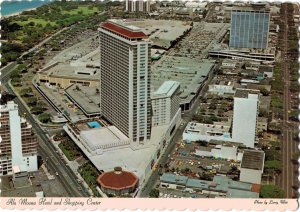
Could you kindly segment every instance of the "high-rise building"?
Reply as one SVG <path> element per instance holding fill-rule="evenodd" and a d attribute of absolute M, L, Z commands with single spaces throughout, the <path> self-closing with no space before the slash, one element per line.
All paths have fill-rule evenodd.
<path fill-rule="evenodd" d="M 267 48 L 268 44 L 268 38 L 269 26 L 270 14 L 269 10 L 262 7 L 234 7 L 231 12 L 231 22 L 230 39 L 229 46 L 235 48 L 259 48 L 263 49 Z"/>
<path fill-rule="evenodd" d="M 126 11 L 129 12 L 142 12 L 149 13 L 150 11 L 150 0 L 126 0 Z"/>
<path fill-rule="evenodd" d="M 158 90 L 153 93 L 152 100 L 152 107 L 153 111 L 152 122 L 152 126 L 154 126 L 169 125 L 177 113 L 181 114 L 180 111 L 181 111 L 180 106 L 180 99 L 179 95 L 180 89 L 180 83 L 175 81 L 165 81 L 159 88 Z"/>
<path fill-rule="evenodd" d="M 119 20 L 111 20 L 101 24 L 99 29 L 100 45 L 100 97 L 100 102 L 101 112 L 104 117 L 114 125 L 132 141 L 138 144 L 143 144 L 146 140 L 150 139 L 151 129 L 151 109 L 150 86 L 150 66 L 151 44 L 146 35 L 139 28 L 132 26 L 125 26 L 123 22 Z"/>
<path fill-rule="evenodd" d="M 259 90 L 241 89 L 237 89 L 234 98 L 233 120 L 232 135 L 232 140 L 235 142 L 239 142 L 244 144 L 245 146 L 253 148 L 256 138 L 256 131 L 258 110 L 259 98 Z"/>
<path fill-rule="evenodd" d="M 32 131 L 32 127 L 25 119 L 20 117 L 18 113 L 18 107 L 14 102 L 10 101 L 5 104 L 0 106 L 0 120 L 1 124 L 0 131 L 0 136 L 1 140 L 0 145 L 0 176 L 7 175 L 11 175 L 13 171 L 13 166 L 18 166 L 21 171 L 29 172 L 38 170 L 37 161 L 37 139 Z"/>

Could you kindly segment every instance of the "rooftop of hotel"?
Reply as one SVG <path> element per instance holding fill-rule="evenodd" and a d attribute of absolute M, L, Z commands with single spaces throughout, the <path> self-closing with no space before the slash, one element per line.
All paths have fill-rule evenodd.
<path fill-rule="evenodd" d="M 112 19 L 105 22 L 101 23 L 100 27 L 104 29 L 108 30 L 117 34 L 125 37 L 129 39 L 134 39 L 141 38 L 139 39 L 145 38 L 147 37 L 145 33 L 139 28 L 138 27 L 125 25 L 125 22 L 121 21 L 123 20 L 116 19 Z"/>

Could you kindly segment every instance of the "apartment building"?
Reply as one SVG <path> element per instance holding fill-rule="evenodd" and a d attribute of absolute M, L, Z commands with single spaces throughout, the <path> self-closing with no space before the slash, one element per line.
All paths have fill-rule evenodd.
<path fill-rule="evenodd" d="M 126 11 L 129 12 L 142 12 L 149 13 L 150 11 L 150 0 L 126 0 Z"/>
<path fill-rule="evenodd" d="M 1 121 L 0 134 L 1 139 L 0 148 L 0 176 L 13 174 L 13 166 L 18 166 L 21 172 L 25 171 L 29 172 L 38 170 L 37 159 L 37 139 L 32 131 L 32 127 L 25 119 L 20 117 L 18 113 L 18 106 L 14 102 L 10 101 L 5 104 L 0 106 L 0 123 Z"/>

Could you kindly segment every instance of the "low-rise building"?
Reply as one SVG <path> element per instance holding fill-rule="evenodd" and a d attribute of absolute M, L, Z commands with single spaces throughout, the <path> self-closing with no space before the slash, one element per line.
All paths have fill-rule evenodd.
<path fill-rule="evenodd" d="M 266 96 L 260 95 L 259 100 L 259 111 L 269 111 L 271 102 L 271 96 Z"/>
<path fill-rule="evenodd" d="M 236 60 L 232 60 L 226 59 L 222 61 L 222 64 L 221 68 L 234 68 L 232 69 L 236 68 L 237 64 L 237 61 Z"/>
<path fill-rule="evenodd" d="M 221 80 L 217 80 L 215 81 L 209 85 L 209 90 L 207 90 L 211 93 L 219 95 L 230 94 L 234 94 L 235 92 L 235 83 L 231 81 Z"/>
<path fill-rule="evenodd" d="M 268 78 L 272 78 L 273 76 L 273 66 L 261 65 L 259 67 L 259 72 L 261 73 Z"/>
<path fill-rule="evenodd" d="M 138 178 L 134 173 L 122 170 L 122 168 L 121 167 L 117 167 L 113 170 L 115 171 L 106 172 L 102 173 L 97 179 L 97 183 L 100 185 L 100 189 L 105 193 L 109 195 L 120 196 L 134 193 L 135 192 L 137 187 L 138 187 L 138 183 L 139 179 Z"/>
<path fill-rule="evenodd" d="M 198 192 L 202 194 L 210 195 L 214 195 L 219 197 L 234 198 L 259 198 L 259 190 L 255 189 L 256 184 L 246 183 L 232 180 L 225 176 L 214 176 L 213 181 L 209 181 L 190 178 L 184 176 L 176 175 L 169 173 L 164 173 L 160 178 L 161 183 L 160 184 L 161 187 L 170 189 L 186 191 L 193 192 Z"/>
<path fill-rule="evenodd" d="M 229 130 L 230 130 L 230 123 L 226 123 L 220 124 L 221 123 L 215 124 L 208 124 L 193 122 L 189 122 L 186 127 L 183 133 L 183 140 L 186 141 L 198 141 L 198 140 L 210 142 L 208 141 L 213 140 L 231 141 L 231 138 Z"/>
<path fill-rule="evenodd" d="M 240 167 L 240 176 L 239 180 L 242 182 L 245 182 L 257 184 L 261 184 L 261 179 L 264 168 L 265 153 L 263 151 L 257 150 L 253 150 L 247 149 L 249 150 L 244 150 L 243 155 L 243 156 Z"/>
<path fill-rule="evenodd" d="M 100 72 L 99 68 L 93 68 L 82 66 L 73 66 L 69 64 L 62 64 L 57 62 L 45 68 L 40 70 L 37 74 L 38 80 L 41 83 L 46 83 L 51 86 L 57 86 L 65 89 L 73 84 L 80 84 L 84 86 L 97 87 L 101 86 L 100 85 Z"/>
<path fill-rule="evenodd" d="M 265 132 L 267 131 L 268 123 L 268 118 L 262 117 L 258 117 L 257 120 L 257 130 L 258 134 L 260 132 Z"/>
<path fill-rule="evenodd" d="M 200 146 L 200 148 L 195 150 L 195 155 L 202 156 L 218 158 L 222 159 L 240 161 L 242 156 L 243 155 L 239 152 L 238 151 L 238 147 L 230 144 L 223 144 L 221 145 L 216 145 L 216 146 L 212 148 L 208 148 L 211 150 L 202 150 Z"/>

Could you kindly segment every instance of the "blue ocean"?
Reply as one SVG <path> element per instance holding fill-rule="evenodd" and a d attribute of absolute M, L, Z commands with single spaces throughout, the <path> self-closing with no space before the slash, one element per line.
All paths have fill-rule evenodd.
<path fill-rule="evenodd" d="M 21 12 L 25 10 L 36 8 L 43 5 L 47 4 L 51 2 L 51 0 L 43 0 L 45 1 L 39 0 L 34 0 L 30 1 L 26 0 L 18 1 L 11 1 L 3 0 L 1 4 L 1 15 L 4 16 L 10 15 L 16 13 Z"/>

